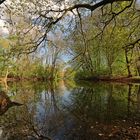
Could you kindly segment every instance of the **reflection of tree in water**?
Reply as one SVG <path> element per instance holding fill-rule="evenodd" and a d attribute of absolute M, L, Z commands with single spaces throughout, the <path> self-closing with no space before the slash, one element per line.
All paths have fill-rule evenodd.
<path fill-rule="evenodd" d="M 136 110 L 135 105 L 134 107 L 132 103 L 129 99 L 130 94 L 132 94 L 132 92 L 136 87 L 132 90 L 130 85 L 119 85 L 110 84 L 106 85 L 95 85 L 91 88 L 80 88 L 73 90 L 73 92 L 70 97 L 71 98 L 71 102 L 67 102 L 65 103 L 65 107 L 68 111 L 73 117 L 72 120 L 71 120 L 75 128 L 73 132 L 71 128 L 71 136 L 69 137 L 77 136 L 77 140 L 78 138 L 87 139 L 95 139 L 101 132 L 102 131 L 100 130 L 105 131 L 104 129 L 108 129 L 115 121 L 119 122 L 126 119 L 131 119 L 135 116 Z M 138 94 L 134 92 L 133 94 L 138 97 Z M 139 101 L 139 98 L 137 98 L 137 101 Z"/>
<path fill-rule="evenodd" d="M 36 88 L 31 89 L 31 87 L 19 87 L 21 88 L 15 90 L 15 94 L 17 95 L 18 100 L 19 100 L 23 101 L 24 105 L 22 108 L 14 108 L 10 110 L 4 115 L 1 118 L 3 122 L 0 123 L 1 126 L 3 126 L 3 134 L 2 132 L 3 137 L 2 138 L 6 137 L 10 139 L 11 138 L 12 139 L 16 138 L 30 139 L 31 137 L 35 139 L 50 139 L 49 136 L 53 137 L 53 136 L 56 132 L 61 126 L 62 124 L 63 116 L 60 111 L 58 106 L 59 104 L 59 97 L 57 97 L 57 90 L 52 86 L 54 85 L 49 85 L 49 87 L 45 88 L 47 87 L 41 88 L 44 89 L 40 92 L 36 92 L 40 90 Z"/>
<path fill-rule="evenodd" d="M 3 115 L 7 110 L 8 112 L 8 109 L 14 106 L 21 106 L 22 104 L 12 101 L 10 99 L 7 94 L 3 91 L 1 91 L 0 94 L 0 115 Z"/>
<path fill-rule="evenodd" d="M 137 109 L 140 113 L 140 84 L 138 87 L 137 98 L 137 103 L 138 101 L 137 105 Z"/>
<path fill-rule="evenodd" d="M 70 110 L 73 110 L 71 111 L 77 114 L 74 114 L 80 117 L 79 119 L 86 122 L 91 120 L 94 121 L 106 121 L 106 119 L 114 117 L 117 108 L 119 108 L 119 105 L 126 107 L 126 102 L 125 97 L 126 95 L 122 93 L 117 93 L 119 92 L 114 90 L 116 90 L 114 86 L 115 85 L 101 86 L 101 84 L 99 88 L 97 84 L 97 87 L 91 88 L 80 88 L 73 91 L 73 94 L 71 94 L 71 98 L 72 106 L 69 107 Z M 123 115 L 122 113 L 124 112 L 121 112 L 122 116 Z M 121 104 L 119 103 L 123 103 L 123 105 Z M 124 88 L 126 87 L 121 87 Z M 119 95 L 114 95 L 117 94 Z M 125 112 L 125 107 L 124 110 Z M 120 95 L 121 94 L 123 95 Z M 109 116 L 110 115 L 112 116 Z"/>
<path fill-rule="evenodd" d="M 5 140 L 2 138 L 12 139 L 10 140 L 17 139 L 25 140 L 36 139 L 52 139 L 69 140 L 73 139 L 80 140 L 90 140 L 98 138 L 97 134 L 101 133 L 103 129 L 107 129 L 108 125 L 112 125 L 115 120 L 121 120 L 127 117 L 132 117 L 137 112 L 138 116 L 139 115 L 138 111 L 139 105 L 138 106 L 140 96 L 139 95 L 140 87 L 136 86 L 111 84 L 93 84 L 92 87 L 80 87 L 74 88 L 68 98 L 62 101 L 62 93 L 60 97 L 60 92 L 65 92 L 56 87 L 54 83 L 44 84 L 41 83 L 41 85 L 18 84 L 11 88 L 11 92 L 15 95 L 15 100 L 24 104 L 21 108 L 16 107 L 9 109 L 1 118 L 0 124 L 2 131 L 2 136 L 0 136 L 0 139 Z"/>
<path fill-rule="evenodd" d="M 127 107 L 128 111 L 128 115 L 130 118 L 134 116 L 137 117 L 135 116 L 139 117 L 140 115 L 140 85 L 135 85 L 129 84 L 128 87 L 128 106 Z"/>

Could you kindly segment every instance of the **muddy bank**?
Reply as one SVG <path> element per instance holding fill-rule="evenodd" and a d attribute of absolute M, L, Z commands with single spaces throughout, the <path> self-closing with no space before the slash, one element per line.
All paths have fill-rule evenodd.
<path fill-rule="evenodd" d="M 78 79 L 78 80 L 93 81 L 100 81 L 109 82 L 113 82 L 128 83 L 140 83 L 140 77 L 112 77 L 103 76 L 99 77 L 91 77 Z"/>

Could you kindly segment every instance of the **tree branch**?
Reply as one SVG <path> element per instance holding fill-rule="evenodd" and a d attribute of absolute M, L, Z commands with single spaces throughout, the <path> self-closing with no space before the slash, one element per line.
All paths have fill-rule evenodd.
<path fill-rule="evenodd" d="M 92 11 L 93 11 L 98 8 L 102 6 L 104 6 L 111 3 L 118 2 L 122 2 L 126 1 L 131 2 L 134 0 L 103 0 L 93 5 L 89 4 L 84 3 L 86 4 L 77 4 L 71 7 L 64 9 L 60 10 L 62 9 L 56 10 L 54 10 L 52 9 L 48 11 L 52 12 L 58 12 L 71 11 L 75 9 L 84 8 L 88 9 Z"/>
<path fill-rule="evenodd" d="M 4 2 L 7 0 L 0 0 L 0 5 Z"/>

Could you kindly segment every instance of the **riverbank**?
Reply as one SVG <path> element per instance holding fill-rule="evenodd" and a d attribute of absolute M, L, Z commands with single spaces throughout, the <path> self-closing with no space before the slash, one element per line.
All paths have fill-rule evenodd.
<path fill-rule="evenodd" d="M 140 83 L 140 77 L 136 76 L 138 77 L 131 77 L 117 76 L 119 77 L 115 76 L 114 77 L 102 76 L 94 76 L 92 77 L 87 77 L 76 79 L 77 82 L 77 80 L 80 81 L 78 80 L 82 81 L 101 82 L 111 82 L 126 83 Z M 18 81 L 45 81 L 43 82 L 48 81 L 52 81 L 55 80 L 50 78 L 36 77 L 27 77 L 29 78 L 25 77 L 24 78 L 22 77 L 23 78 L 19 77 L 8 77 L 6 80 L 7 82 Z M 4 78 L 0 78 L 0 82 L 1 81 L 5 80 Z"/>
<path fill-rule="evenodd" d="M 23 77 L 25 78 L 21 77 L 23 78 L 19 77 L 7 77 L 9 78 L 4 79 L 6 78 L 0 78 L 0 82 L 6 82 L 6 81 L 8 82 L 12 82 L 16 81 L 14 82 L 19 81 L 42 81 L 43 82 L 47 81 L 51 81 L 55 80 L 50 78 L 36 77 Z"/>
<path fill-rule="evenodd" d="M 94 77 L 82 78 L 78 80 L 92 81 L 94 81 L 99 82 L 97 81 L 111 82 L 127 83 L 140 83 L 140 77 L 126 77 L 122 76 L 116 77 L 101 76 L 97 77 Z"/>

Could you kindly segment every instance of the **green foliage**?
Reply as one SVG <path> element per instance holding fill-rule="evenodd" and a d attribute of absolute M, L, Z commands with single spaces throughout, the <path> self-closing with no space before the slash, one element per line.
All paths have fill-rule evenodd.
<path fill-rule="evenodd" d="M 65 23 L 60 23 L 60 29 L 56 24 L 52 31 L 50 35 L 45 34 L 49 41 L 45 42 L 46 38 L 43 38 L 42 44 L 38 44 L 43 36 L 40 29 L 36 24 L 34 28 L 31 18 L 27 19 L 23 16 L 22 9 L 31 2 L 25 1 L 20 5 L 20 2 L 13 2 L 11 13 L 15 13 L 12 18 L 15 19 L 15 25 L 12 27 L 11 34 L 8 38 L 0 38 L 0 46 L 3 46 L 0 49 L 0 67 L 1 75 L 4 75 L 6 70 L 8 69 L 11 77 L 25 78 L 44 79 L 59 79 L 63 77 L 68 78 L 86 78 L 90 77 L 103 75 L 110 76 L 117 76 L 115 75 L 123 76 L 138 75 L 138 68 L 136 60 L 139 56 L 139 44 L 133 45 L 129 48 L 124 46 L 136 40 L 140 35 L 139 12 L 129 8 L 129 2 L 121 2 L 115 3 L 115 2 L 110 5 L 105 5 L 102 10 L 100 9 L 94 11 L 94 16 L 89 16 L 88 12 L 84 10 L 79 10 L 81 20 L 75 20 L 75 24 L 70 33 L 65 33 L 65 26 L 62 25 Z M 61 62 L 61 58 L 63 51 L 67 55 L 66 49 L 71 53 L 73 57 L 70 64 L 72 68 L 66 69 L 65 74 L 62 72 L 64 67 L 65 67 L 63 62 Z M 46 50 L 45 54 L 43 54 L 42 58 L 38 57 L 42 55 L 37 52 L 44 43 L 44 50 Z M 21 8 L 21 10 L 15 11 L 14 4 Z M 65 35 L 67 36 L 67 42 L 64 41 Z M 29 56 L 29 52 L 35 53 Z M 75 18 L 79 14 L 75 14 Z M 46 25 L 42 30 L 46 29 Z M 49 18 L 50 21 L 54 18 Z M 44 9 L 43 6 L 39 8 Z M 48 16 L 42 18 L 46 19 Z M 55 30 L 62 30 L 63 31 L 57 31 Z M 54 19 L 57 19 L 57 15 Z M 36 59 L 32 59 L 33 56 Z M 38 7 L 38 3 L 36 6 Z M 37 11 L 34 13 L 38 13 Z M 44 61 L 46 62 L 44 65 Z"/>
<path fill-rule="evenodd" d="M 110 76 L 129 76 L 131 73 L 133 76 L 137 74 L 137 71 L 136 60 L 139 56 L 139 45 L 131 46 L 131 48 L 130 49 L 123 47 L 137 39 L 139 34 L 138 13 L 134 11 L 131 9 L 129 9 L 123 12 L 115 18 L 115 21 L 111 20 L 112 16 L 110 12 L 110 6 L 105 6 L 103 11 L 98 10 L 94 14 L 99 16 L 88 17 L 84 18 L 82 23 L 82 30 L 80 25 L 77 28 L 68 38 L 68 42 L 70 42 L 70 47 L 73 52 L 73 61 L 72 65 L 75 69 L 75 67 L 80 67 L 80 71 L 78 70 L 76 74 L 76 78 L 84 78 L 96 76 L 101 76 L 105 75 Z M 117 4 L 113 4 L 112 7 L 112 12 L 117 13 L 126 7 L 127 3 L 125 2 L 123 3 Z M 116 5 L 119 8 L 115 9 Z M 80 32 L 83 30 L 83 33 Z"/>

